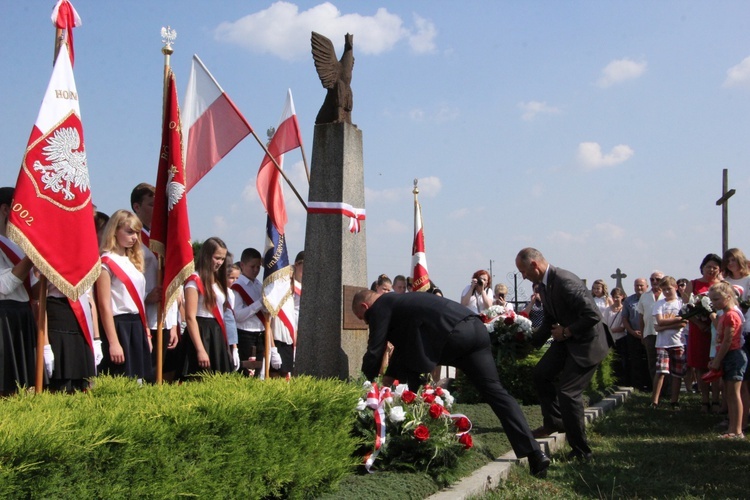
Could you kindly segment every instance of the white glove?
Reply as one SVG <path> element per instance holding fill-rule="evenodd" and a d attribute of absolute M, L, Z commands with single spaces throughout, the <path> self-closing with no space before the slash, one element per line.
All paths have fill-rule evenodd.
<path fill-rule="evenodd" d="M 54 363 L 55 357 L 51 347 L 52 346 L 48 344 L 44 346 L 43 357 L 44 355 L 44 361 L 46 372 L 48 377 L 51 377 L 54 370 Z"/>
<path fill-rule="evenodd" d="M 99 338 L 93 341 L 94 355 L 95 366 L 98 366 L 102 362 L 103 358 L 102 346 L 102 342 Z"/>
<path fill-rule="evenodd" d="M 237 347 L 232 348 L 232 365 L 234 370 L 237 371 L 240 369 L 240 359 L 239 352 Z"/>
<path fill-rule="evenodd" d="M 270 351 L 270 364 L 272 368 L 277 370 L 281 368 L 282 362 L 280 355 L 276 347 L 272 347 Z"/>

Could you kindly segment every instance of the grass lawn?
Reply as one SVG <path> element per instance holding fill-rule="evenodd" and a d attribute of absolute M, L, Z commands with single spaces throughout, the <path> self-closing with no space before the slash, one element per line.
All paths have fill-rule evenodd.
<path fill-rule="evenodd" d="M 629 397 L 624 405 L 606 415 L 588 427 L 588 437 L 596 458 L 589 465 L 566 461 L 568 448 L 554 455 L 548 477 L 542 481 L 532 478 L 525 469 L 516 466 L 507 481 L 496 489 L 480 497 L 484 500 L 507 498 L 750 498 L 750 436 L 745 440 L 721 440 L 716 425 L 724 416 L 700 414 L 698 395 L 681 394 L 681 411 L 649 408 L 649 395 L 636 392 Z"/>

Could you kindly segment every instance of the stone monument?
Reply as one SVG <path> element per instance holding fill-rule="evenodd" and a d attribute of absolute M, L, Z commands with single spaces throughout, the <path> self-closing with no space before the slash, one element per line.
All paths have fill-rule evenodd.
<path fill-rule="evenodd" d="M 305 269 L 298 328 L 299 333 L 295 366 L 298 373 L 322 377 L 345 378 L 359 374 L 368 336 L 367 326 L 351 314 L 351 301 L 354 291 L 367 286 L 366 231 L 361 223 L 364 218 L 364 181 L 362 133 L 351 121 L 352 95 L 348 85 L 351 80 L 352 53 L 352 36 L 347 34 L 345 53 L 340 62 L 336 58 L 330 40 L 316 33 L 312 35 L 313 56 L 323 87 L 330 89 L 316 121 L 314 134 L 305 244 Z"/>

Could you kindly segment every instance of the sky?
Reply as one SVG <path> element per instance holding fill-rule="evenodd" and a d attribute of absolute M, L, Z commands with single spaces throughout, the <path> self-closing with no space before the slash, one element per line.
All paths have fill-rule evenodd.
<path fill-rule="evenodd" d="M 413 235 L 413 180 L 419 181 L 429 275 L 448 297 L 456 300 L 476 269 L 491 269 L 494 281 L 514 286 L 514 257 L 523 246 L 538 247 L 552 264 L 569 269 L 590 283 L 602 277 L 612 289 L 617 268 L 627 275 L 625 291 L 632 294 L 632 280 L 658 269 L 676 277 L 698 278 L 700 261 L 708 253 L 722 253 L 721 170 L 728 169 L 729 187 L 737 190 L 729 203 L 729 245 L 750 252 L 750 237 L 745 220 L 750 208 L 750 2 L 742 1 L 416 1 L 273 2 L 173 0 L 116 2 L 72 0 L 84 24 L 75 30 L 76 77 L 94 204 L 107 214 L 129 206 L 129 191 L 141 181 L 155 183 L 161 130 L 163 59 L 160 29 L 169 25 L 178 32 L 171 61 L 182 102 L 194 53 L 199 56 L 260 136 L 277 123 L 291 88 L 309 162 L 316 116 L 325 96 L 309 51 L 312 30 L 331 38 L 340 56 L 346 32 L 354 34 L 353 121 L 363 134 L 366 217 L 363 233 L 346 237 L 366 238 L 368 279 L 410 273 Z M 15 185 L 28 138 L 51 74 L 54 34 L 50 18 L 54 0 L 5 1 L 0 24 L 0 60 L 5 68 L 0 83 L 0 185 Z M 265 213 L 254 186 L 264 151 L 248 136 L 187 194 L 193 240 L 219 235 L 237 257 L 244 248 L 264 246 Z M 301 205 L 286 188 L 289 223 L 286 231 L 291 260 L 304 246 L 306 215 Z M 300 152 L 285 156 L 285 171 L 304 198 L 308 188 Z M 526 297 L 531 285 L 517 276 L 519 299 Z"/>

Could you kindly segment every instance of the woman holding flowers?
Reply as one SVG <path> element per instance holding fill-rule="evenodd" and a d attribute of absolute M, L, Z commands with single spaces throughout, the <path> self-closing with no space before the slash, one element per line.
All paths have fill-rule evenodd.
<path fill-rule="evenodd" d="M 689 330 L 687 352 L 687 365 L 695 370 L 701 395 L 702 411 L 706 413 L 710 411 L 711 404 L 709 398 L 710 385 L 703 381 L 701 377 L 708 369 L 711 341 L 711 324 L 709 319 L 699 315 L 689 318 Z M 700 265 L 701 277 L 690 281 L 686 287 L 685 294 L 682 298 L 684 303 L 689 302 L 692 295 L 707 295 L 710 287 L 720 281 L 722 260 L 717 254 L 707 254 Z M 718 410 L 720 402 L 715 402 Z"/>

